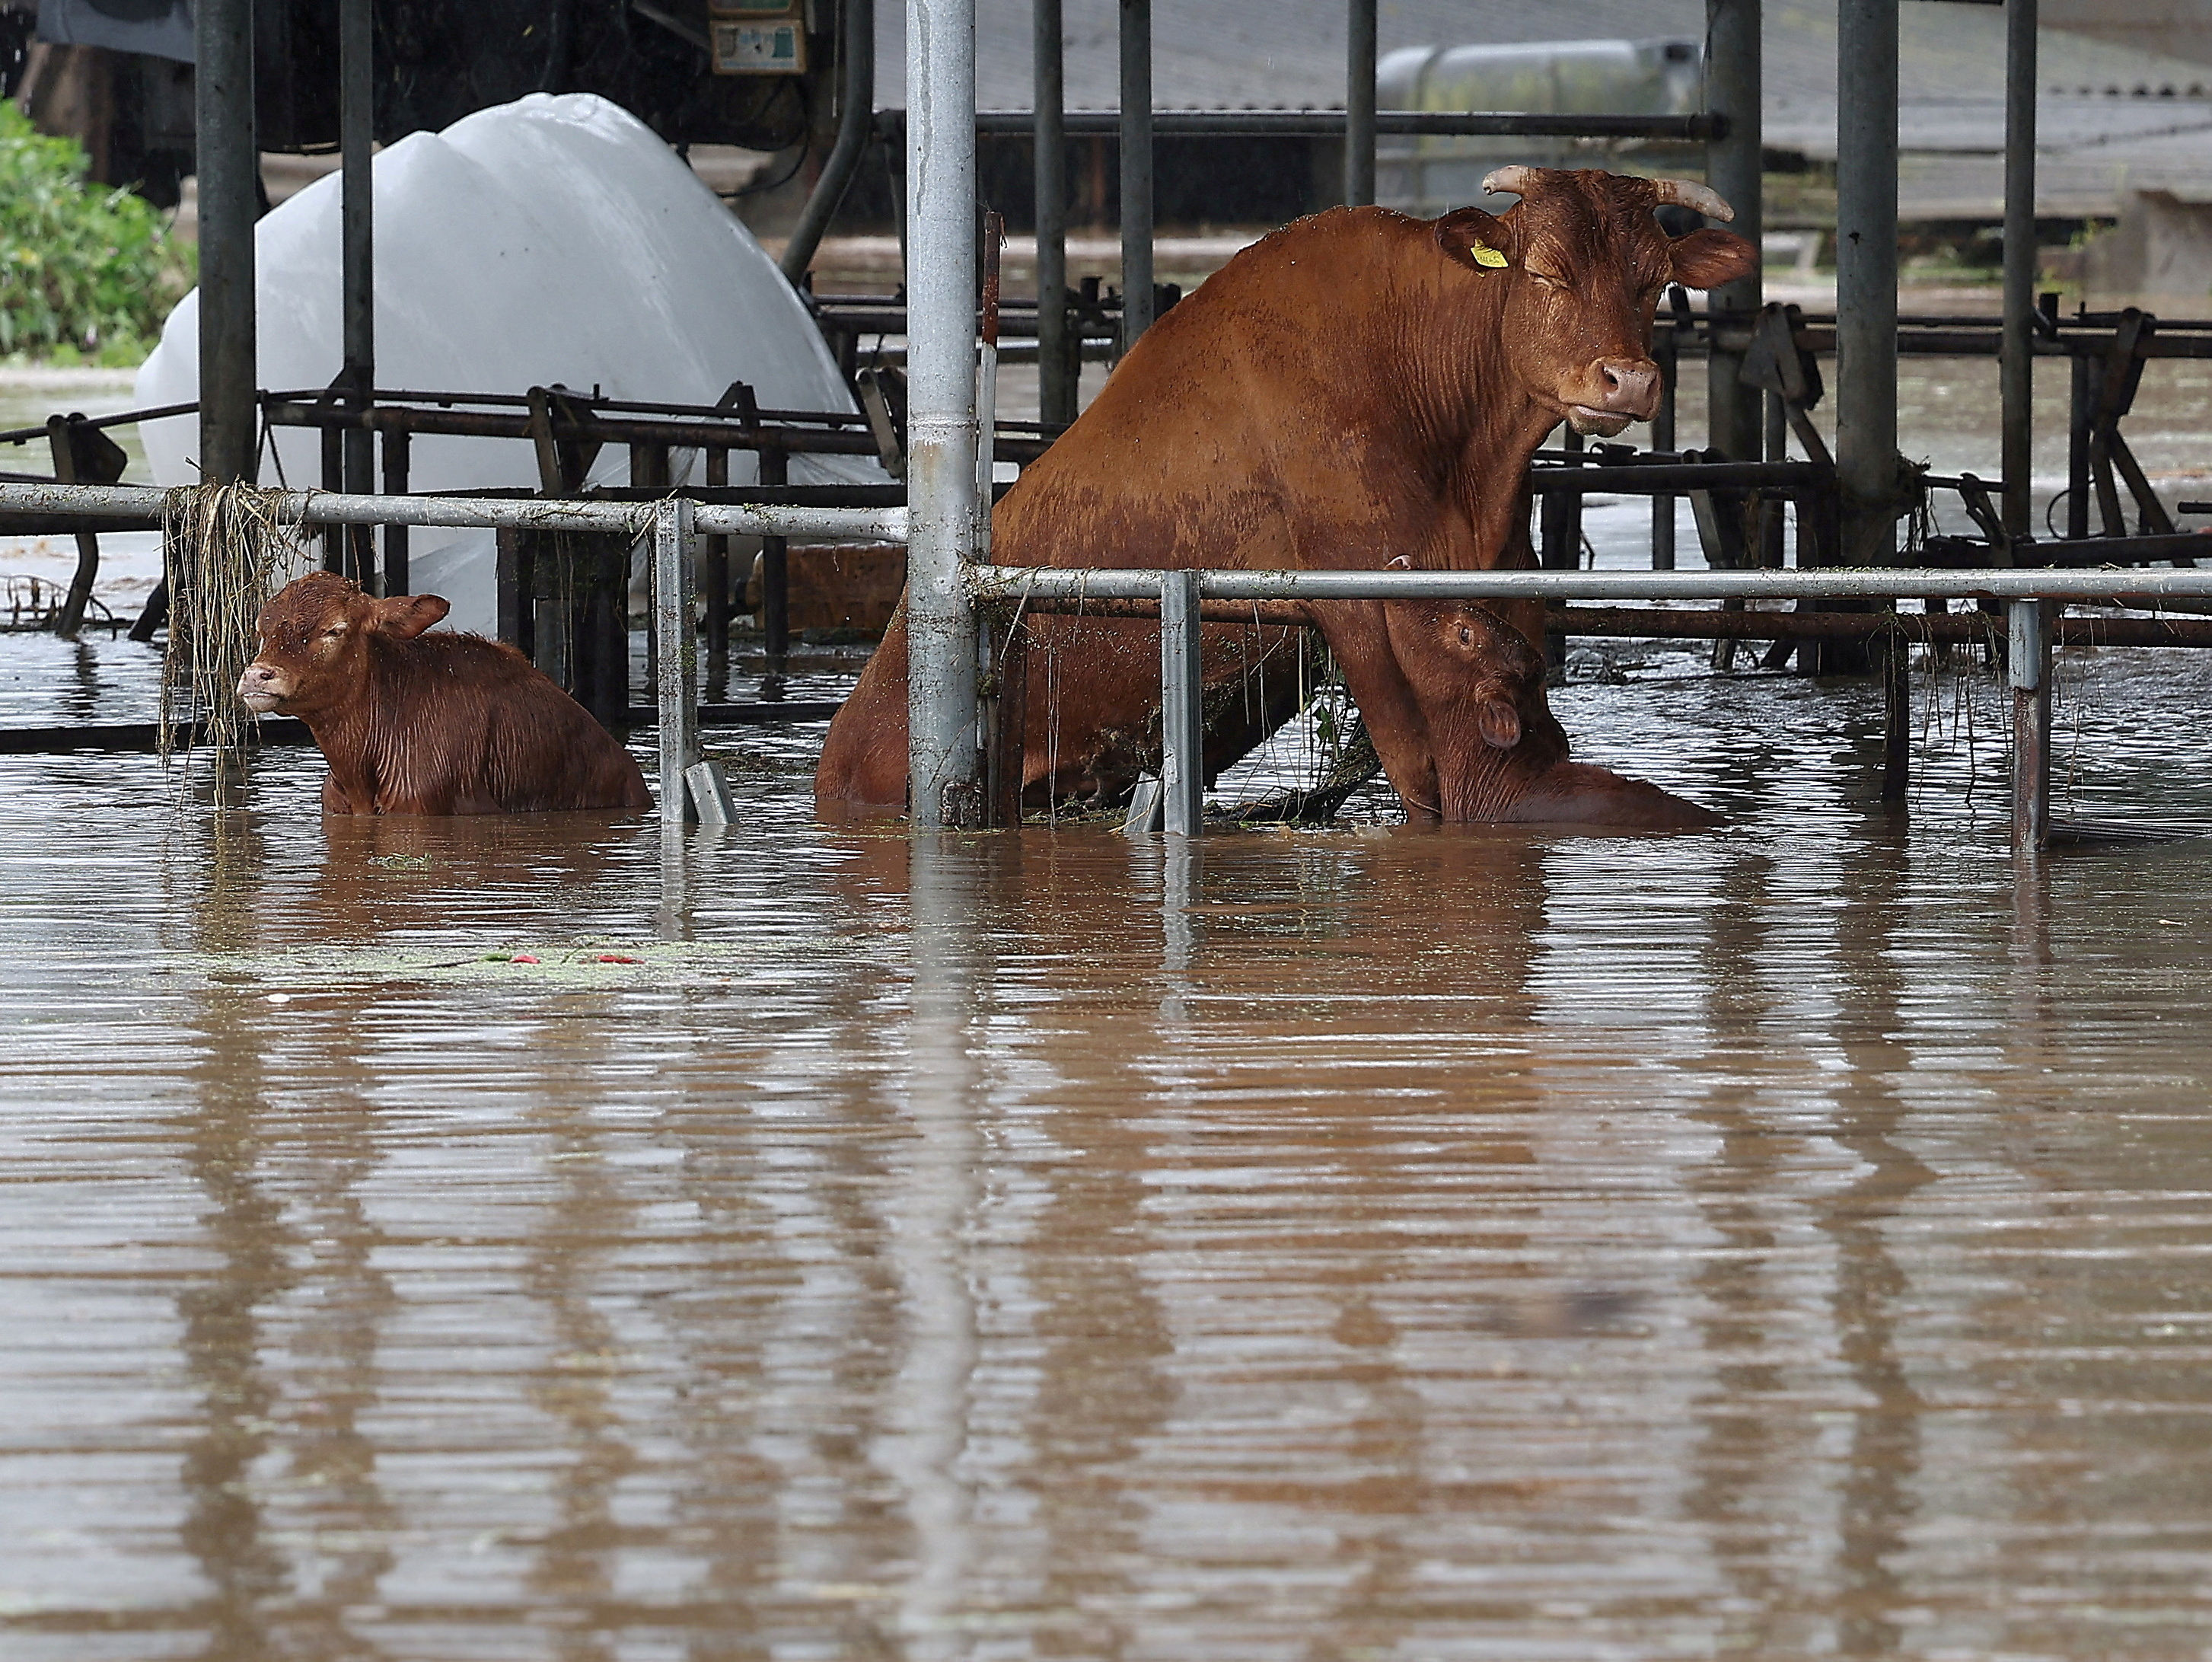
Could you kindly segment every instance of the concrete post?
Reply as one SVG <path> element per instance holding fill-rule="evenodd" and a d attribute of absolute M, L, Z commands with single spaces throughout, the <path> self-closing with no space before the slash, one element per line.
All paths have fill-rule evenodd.
<path fill-rule="evenodd" d="M 1066 253 L 1066 207 L 1063 26 L 1061 0 L 1033 0 L 1034 178 L 1036 203 L 1036 279 L 1041 421 L 1054 424 L 1072 423 L 1078 410 L 1079 361 L 1069 353 Z"/>
<path fill-rule="evenodd" d="M 1346 78 L 1346 130 L 1344 163 L 1344 202 L 1350 206 L 1373 204 L 1376 193 L 1376 144 L 1377 0 L 1348 0 L 1348 29 Z"/>
<path fill-rule="evenodd" d="M 2007 58 L 2007 107 L 2003 250 L 2003 325 L 2001 345 L 2001 418 L 2002 520 L 2005 531 L 2015 539 L 2030 533 L 2035 285 L 2038 271 L 2035 223 L 2036 184 L 2035 146 L 2038 80 L 2038 0 L 2006 0 Z"/>
<path fill-rule="evenodd" d="M 1760 0 L 1707 0 L 1706 107 L 1726 120 L 1727 133 L 1707 144 L 1706 181 L 1735 211 L 1728 227 L 1759 247 L 1763 228 L 1761 100 L 1763 71 Z M 1740 382 L 1744 349 L 1719 342 L 1723 328 L 1747 329 L 1763 305 L 1763 278 L 1758 272 L 1711 291 L 1708 300 L 1716 339 L 1708 362 L 1709 443 L 1735 460 L 1753 460 L 1760 454 L 1759 392 Z"/>
<path fill-rule="evenodd" d="M 1154 320 L 1153 224 L 1154 221 L 1151 0 L 1120 0 L 1120 161 L 1121 268 L 1123 301 L 1121 353 L 1126 354 Z"/>
<path fill-rule="evenodd" d="M 1199 575 L 1194 569 L 1180 569 L 1164 574 L 1160 607 L 1161 635 L 1164 831 L 1171 836 L 1195 836 L 1202 830 L 1204 808 L 1203 733 L 1201 693 Z"/>
<path fill-rule="evenodd" d="M 1840 0 L 1838 19 L 1837 459 L 1842 500 L 1842 560 L 1848 566 L 1894 563 L 1898 479 L 1896 431 L 1898 157 L 1898 0 Z"/>
<path fill-rule="evenodd" d="M 195 15 L 196 171 L 198 177 L 199 477 L 206 483 L 256 482 L 258 443 L 254 229 L 258 212 L 258 155 L 253 98 L 253 0 L 200 0 Z"/>
<path fill-rule="evenodd" d="M 975 609 L 966 583 L 975 542 L 977 433 L 975 379 L 976 206 L 975 94 L 975 0 L 908 0 L 908 257 L 909 418 L 908 479 L 910 518 L 906 619 L 908 634 L 909 794 L 913 824 L 922 828 L 975 824 L 981 809 Z"/>

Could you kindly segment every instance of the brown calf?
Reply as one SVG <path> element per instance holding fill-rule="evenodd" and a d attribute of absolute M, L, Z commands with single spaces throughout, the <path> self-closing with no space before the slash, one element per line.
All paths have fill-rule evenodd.
<path fill-rule="evenodd" d="M 253 711 L 298 716 L 307 725 L 331 769 L 323 789 L 323 808 L 330 813 L 455 815 L 587 809 L 636 811 L 653 805 L 636 761 L 592 716 L 513 648 L 473 634 L 423 632 L 445 617 L 450 606 L 435 594 L 377 600 L 334 573 L 315 573 L 293 581 L 264 605 L 259 614 L 260 653 L 241 678 L 238 696 Z"/>

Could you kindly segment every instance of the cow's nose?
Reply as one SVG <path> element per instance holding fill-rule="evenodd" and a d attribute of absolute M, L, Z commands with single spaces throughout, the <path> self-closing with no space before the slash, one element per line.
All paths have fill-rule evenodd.
<path fill-rule="evenodd" d="M 1646 361 L 1601 361 L 1596 367 L 1604 393 L 1601 409 L 1630 414 L 1638 419 L 1648 419 L 1657 411 L 1659 379 L 1656 365 Z"/>

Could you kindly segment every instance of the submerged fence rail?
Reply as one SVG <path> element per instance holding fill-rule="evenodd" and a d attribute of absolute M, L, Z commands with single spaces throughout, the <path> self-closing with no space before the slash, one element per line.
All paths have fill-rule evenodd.
<path fill-rule="evenodd" d="M 301 490 L 264 492 L 280 518 L 305 524 L 395 525 L 444 528 L 604 532 L 641 537 L 652 528 L 657 502 L 612 502 L 523 497 L 383 496 Z M 842 508 L 695 503 L 692 528 L 698 533 L 904 542 L 908 512 L 903 507 Z M 159 486 L 0 484 L 0 533 L 14 514 L 71 513 L 106 518 L 138 519 L 161 516 L 170 493 Z"/>
<path fill-rule="evenodd" d="M 2161 600 L 2212 600 L 2212 569 L 2118 569 L 1860 568 L 1590 571 L 1237 570 L 1007 567 L 969 565 L 961 598 L 964 605 L 1149 600 L 1160 608 L 1166 830 L 1185 835 L 1201 830 L 1203 807 L 1199 631 L 1209 619 L 1204 603 L 1395 600 L 1988 600 L 2006 604 L 2008 678 L 2014 692 L 2014 834 L 2017 849 L 2039 853 L 2049 838 L 2050 659 L 2057 602 L 2154 606 Z M 696 761 L 697 691 L 688 669 L 696 653 L 686 556 L 697 535 L 728 534 L 907 541 L 907 508 L 710 504 L 671 496 L 642 502 L 284 491 L 263 493 L 277 516 L 303 523 L 592 531 L 625 534 L 651 549 L 657 578 L 652 628 L 662 671 L 658 689 L 664 813 L 681 820 L 685 770 Z M 59 513 L 122 519 L 160 518 L 173 493 L 153 487 L 0 483 L 0 531 L 11 517 Z M 945 711 L 950 726 L 975 719 Z"/>
<path fill-rule="evenodd" d="M 2090 603 L 2212 597 L 2212 569 L 2049 569 L 1800 568 L 1749 570 L 1417 571 L 1394 569 L 1270 570 L 1200 570 L 1196 575 L 1200 599 L 1221 600 L 1790 600 L 1807 598 L 2048 600 Z M 1023 568 L 976 567 L 970 581 L 978 599 L 1158 599 L 1166 571 L 1140 569 Z"/>

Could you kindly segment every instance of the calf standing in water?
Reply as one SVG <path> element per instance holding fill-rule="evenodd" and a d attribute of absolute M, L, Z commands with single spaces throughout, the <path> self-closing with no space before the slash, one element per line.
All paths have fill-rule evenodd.
<path fill-rule="evenodd" d="M 259 654 L 241 676 L 238 696 L 254 712 L 295 715 L 306 723 L 331 766 L 322 796 L 325 813 L 437 816 L 588 809 L 637 811 L 653 803 L 635 760 L 592 716 L 513 648 L 470 633 L 424 634 L 451 609 L 442 597 L 419 594 L 379 600 L 336 574 L 317 573 L 295 580 L 265 604 L 258 615 Z"/>

